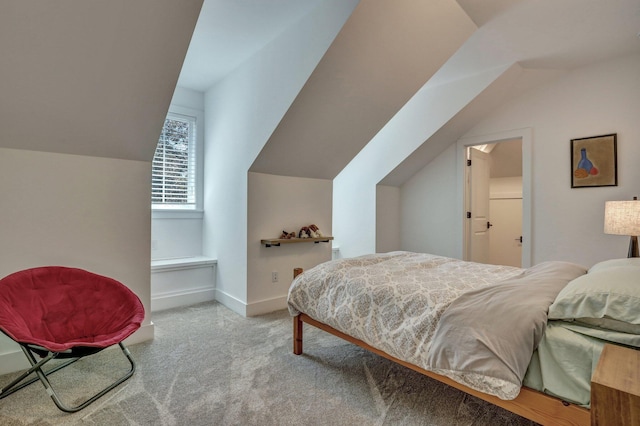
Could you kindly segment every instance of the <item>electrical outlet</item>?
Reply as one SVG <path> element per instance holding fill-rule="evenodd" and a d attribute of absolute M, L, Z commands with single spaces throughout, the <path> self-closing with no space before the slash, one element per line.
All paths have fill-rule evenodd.
<path fill-rule="evenodd" d="M 272 282 L 274 283 L 278 282 L 278 273 L 277 271 L 273 271 L 272 274 Z"/>

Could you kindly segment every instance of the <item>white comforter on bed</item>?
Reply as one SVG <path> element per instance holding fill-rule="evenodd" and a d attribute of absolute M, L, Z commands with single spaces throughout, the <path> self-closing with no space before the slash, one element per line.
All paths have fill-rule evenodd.
<path fill-rule="evenodd" d="M 482 315 L 487 315 L 487 304 L 498 294 L 492 285 L 511 278 L 515 279 L 516 287 L 520 285 L 520 279 L 531 275 L 528 270 L 512 267 L 476 263 L 422 253 L 394 252 L 332 261 L 314 267 L 294 280 L 289 291 L 288 306 L 292 316 L 302 312 L 319 321 L 360 340 L 399 359 L 431 371 L 436 371 L 477 390 L 510 400 L 517 396 L 524 371 L 520 372 L 512 379 L 508 371 L 504 380 L 502 374 L 494 374 L 496 365 L 513 356 L 517 349 L 512 349 L 496 361 L 489 362 L 490 372 L 470 375 L 466 368 L 470 354 L 456 354 L 456 342 L 450 342 L 452 347 L 442 347 L 442 342 L 451 340 L 449 335 L 435 336 L 438 343 L 437 362 L 430 358 L 430 351 L 440 319 L 451 304 L 462 295 L 475 290 L 488 292 L 483 303 Z M 506 362 L 506 370 L 513 370 L 513 364 L 526 365 L 537 342 L 533 342 L 530 352 L 518 355 L 518 363 Z M 536 308 L 543 323 L 535 326 L 538 331 L 546 325 L 547 305 Z M 470 319 L 465 317 L 455 323 L 462 335 L 471 334 L 463 332 L 469 325 Z M 527 341 L 532 326 L 524 323 L 524 334 L 518 341 Z M 573 267 L 564 281 L 568 282 L 573 274 L 582 274 L 585 270 Z M 490 342 L 482 342 L 478 345 L 489 347 L 489 352 L 494 352 Z M 508 325 L 511 319 L 501 317 L 492 321 L 503 321 Z M 507 313 L 513 316 L 513 323 L 520 312 Z M 457 309 L 464 316 L 469 309 Z M 558 292 L 564 284 L 560 282 L 556 286 Z M 504 317 L 505 310 L 496 309 Z M 473 347 L 475 341 L 465 346 Z M 550 292 L 551 302 L 555 296 Z M 488 334 L 480 329 L 479 334 Z M 521 283 L 527 286 L 531 281 Z M 445 358 L 446 353 L 454 355 Z"/>

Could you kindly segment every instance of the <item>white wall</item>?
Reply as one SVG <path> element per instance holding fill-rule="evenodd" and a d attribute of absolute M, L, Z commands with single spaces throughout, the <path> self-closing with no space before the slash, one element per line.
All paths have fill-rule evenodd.
<path fill-rule="evenodd" d="M 454 143 L 401 187 L 401 226 L 400 231 L 403 250 L 429 253 L 451 257 L 458 257 L 458 247 L 462 245 L 456 238 L 453 231 L 460 227 L 460 219 L 454 213 L 457 207 L 456 176 L 455 160 L 456 156 L 456 146 Z"/>
<path fill-rule="evenodd" d="M 511 177 L 503 177 L 491 178 L 489 183 L 490 187 L 490 198 L 493 199 L 518 198 L 522 198 L 523 194 L 522 181 L 523 181 L 522 176 L 513 176 Z"/>
<path fill-rule="evenodd" d="M 16 271 L 37 266 L 57 265 L 81 268 L 119 280 L 133 290 L 141 298 L 147 313 L 143 330 L 139 331 L 140 340 L 154 336 L 149 320 L 150 304 L 150 255 L 149 251 L 150 231 L 150 162 L 101 158 L 8 149 L 0 148 L 0 192 L 2 199 L 2 220 L 0 224 L 0 276 L 5 276 Z M 7 339 L 0 337 L 0 355 L 15 352 L 19 348 Z M 2 357 L 0 373 L 14 369 L 11 361 Z M 25 358 L 20 351 L 20 359 Z"/>
<path fill-rule="evenodd" d="M 255 55 L 232 74 L 206 92 L 205 97 L 205 211 L 203 227 L 203 254 L 217 258 L 216 279 L 216 296 L 222 303 L 245 316 L 249 292 L 247 279 L 248 171 L 252 163 L 335 36 L 357 3 L 353 0 L 347 1 L 331 0 L 325 2 Z M 296 161 L 284 157 L 281 161 Z"/>
<path fill-rule="evenodd" d="M 488 86 L 507 70 L 509 66 L 504 66 L 476 75 L 437 86 L 425 85 L 363 149 L 334 180 L 334 202 L 333 225 L 334 231 L 339 241 L 341 256 L 350 257 L 376 252 L 376 185 L 390 172 L 426 140 L 430 137 Z"/>
<path fill-rule="evenodd" d="M 401 225 L 400 202 L 400 190 L 397 186 L 377 185 L 376 190 L 376 252 L 381 253 L 400 250 L 401 246 L 401 236 L 399 230 Z"/>
<path fill-rule="evenodd" d="M 577 262 L 587 266 L 604 259 L 627 256 L 628 238 L 603 234 L 604 201 L 630 199 L 639 192 L 640 170 L 635 163 L 640 157 L 640 129 L 637 125 L 637 113 L 640 109 L 640 56 L 634 55 L 574 70 L 555 81 L 506 105 L 474 127 L 465 137 L 474 137 L 493 134 L 521 128 L 532 128 L 533 139 L 532 144 L 532 265 L 547 260 L 564 260 Z M 456 192 L 456 159 L 451 147 L 403 186 L 403 249 L 412 249 L 407 243 L 412 228 L 408 221 L 416 220 L 417 210 L 404 207 L 408 203 L 420 203 L 415 199 L 422 198 L 421 205 L 436 204 L 457 220 L 437 223 L 425 223 L 424 236 L 434 242 L 433 246 L 420 251 L 430 251 L 445 254 L 451 250 L 451 242 L 440 237 L 448 233 L 455 235 L 460 225 L 456 217 L 457 200 L 440 200 Z M 570 139 L 598 135 L 618 133 L 618 187 L 571 189 Z M 454 242 L 454 252 L 462 250 L 462 240 Z"/>
<path fill-rule="evenodd" d="M 152 220 L 152 233 L 151 246 L 152 260 L 156 260 L 173 259 L 200 256 L 202 255 L 202 213 L 197 214 L 193 217 L 184 217 L 179 214 L 162 214 L 160 218 L 156 217 L 156 212 Z"/>
<path fill-rule="evenodd" d="M 190 108 L 199 111 L 203 111 L 205 103 L 204 102 L 204 93 L 199 91 L 177 86 L 174 91 L 171 101 L 170 105 L 169 110 L 171 110 L 171 106 Z"/>
<path fill-rule="evenodd" d="M 254 315 L 286 308 L 286 296 L 293 277 L 292 275 L 294 267 L 300 267 L 306 270 L 318 264 L 331 259 L 331 243 L 299 243 L 268 247 L 260 244 L 260 239 L 278 238 L 283 230 L 297 233 L 301 227 L 313 224 L 318 226 L 323 235 L 331 236 L 332 184 L 331 180 L 279 176 L 259 173 L 249 173 L 248 188 L 249 201 L 248 206 L 247 248 L 248 258 L 248 286 L 247 315 Z M 271 273 L 276 270 L 279 276 L 278 283 L 272 283 Z"/>

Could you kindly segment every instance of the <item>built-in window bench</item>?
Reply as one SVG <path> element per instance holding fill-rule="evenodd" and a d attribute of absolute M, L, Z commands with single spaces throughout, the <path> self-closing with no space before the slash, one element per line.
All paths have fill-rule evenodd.
<path fill-rule="evenodd" d="M 215 299 L 215 273 L 216 259 L 202 256 L 192 257 L 152 260 L 151 265 L 151 311 L 158 311 L 181 306 L 185 306 Z"/>

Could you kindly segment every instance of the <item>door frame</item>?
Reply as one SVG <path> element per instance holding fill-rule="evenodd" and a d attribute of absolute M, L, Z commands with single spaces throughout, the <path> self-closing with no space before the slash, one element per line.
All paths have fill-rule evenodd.
<path fill-rule="evenodd" d="M 531 213 L 532 207 L 532 128 L 523 128 L 513 130 L 484 135 L 465 137 L 458 140 L 456 148 L 457 178 L 457 215 L 462 220 L 457 241 L 461 242 L 460 246 L 459 258 L 468 260 L 468 249 L 469 245 L 468 232 L 469 221 L 466 217 L 467 205 L 467 179 L 466 152 L 468 147 L 478 145 L 493 143 L 515 139 L 522 139 L 523 168 L 522 173 L 522 200 L 523 204 L 522 231 L 523 240 L 522 247 L 522 268 L 531 267 L 532 257 L 532 217 Z"/>

